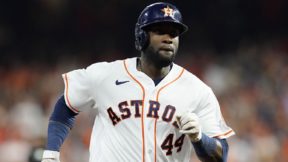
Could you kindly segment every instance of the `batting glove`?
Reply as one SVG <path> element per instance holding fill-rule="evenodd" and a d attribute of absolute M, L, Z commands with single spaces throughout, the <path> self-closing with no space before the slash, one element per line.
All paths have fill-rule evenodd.
<path fill-rule="evenodd" d="M 180 131 L 178 132 L 188 135 L 190 139 L 192 142 L 196 142 L 200 140 L 201 140 L 202 136 L 201 125 L 200 125 L 198 116 L 194 113 L 188 112 L 186 112 L 180 116 L 176 116 L 177 121 L 179 126 Z"/>
<path fill-rule="evenodd" d="M 45 150 L 43 153 L 42 161 L 40 162 L 60 162 L 60 153 L 57 151 Z"/>

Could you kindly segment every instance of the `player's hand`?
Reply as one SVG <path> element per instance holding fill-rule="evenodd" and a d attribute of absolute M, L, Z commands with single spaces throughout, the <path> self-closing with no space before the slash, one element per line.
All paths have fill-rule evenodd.
<path fill-rule="evenodd" d="M 190 139 L 192 142 L 196 142 L 200 140 L 201 140 L 202 136 L 201 125 L 200 125 L 198 116 L 194 113 L 189 112 L 185 112 L 185 113 L 179 116 L 176 116 L 176 120 L 177 120 L 179 126 L 180 132 L 181 133 L 188 135 Z"/>
<path fill-rule="evenodd" d="M 60 162 L 60 153 L 57 151 L 55 151 L 45 150 L 43 153 L 42 161 L 40 162 Z"/>

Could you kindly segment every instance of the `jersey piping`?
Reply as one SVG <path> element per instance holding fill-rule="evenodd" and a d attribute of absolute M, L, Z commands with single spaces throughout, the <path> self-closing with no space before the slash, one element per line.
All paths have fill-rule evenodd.
<path fill-rule="evenodd" d="M 176 78 L 160 88 L 157 93 L 156 97 L 156 101 L 159 101 L 159 96 L 161 91 L 165 88 L 173 83 L 181 77 L 184 71 L 184 68 L 182 68 L 181 72 L 179 74 Z M 154 162 L 157 162 L 157 146 L 156 148 L 157 144 L 156 132 L 157 130 L 157 119 L 155 119 L 154 128 Z"/>
<path fill-rule="evenodd" d="M 220 138 L 221 139 L 229 137 L 235 134 L 235 132 L 231 129 L 226 132 L 218 135 L 212 136 L 215 138 Z"/>
<path fill-rule="evenodd" d="M 71 105 L 71 103 L 68 97 L 68 88 L 69 90 L 68 78 L 67 74 L 63 74 L 62 76 L 64 80 L 65 88 L 65 93 L 64 97 L 65 95 L 65 99 L 67 103 L 67 105 L 73 112 L 78 113 L 79 113 L 79 111 Z"/>
<path fill-rule="evenodd" d="M 141 88 L 143 96 L 142 97 L 142 103 L 143 103 L 142 107 L 141 114 L 144 114 L 144 110 L 145 104 L 144 106 L 145 94 L 145 89 L 144 87 L 139 80 L 136 79 L 129 71 L 127 65 L 126 60 L 123 61 L 124 67 L 127 73 Z M 144 119 L 144 115 L 142 115 L 141 118 L 142 137 L 142 162 L 145 162 L 145 132 Z M 157 93 L 156 97 L 156 101 L 158 101 L 159 100 L 160 92 L 165 88 L 173 83 L 181 77 L 184 72 L 184 68 L 182 68 L 182 69 L 176 78 L 171 81 L 160 88 Z M 157 162 L 157 138 L 156 134 L 157 128 L 157 119 L 155 119 L 154 124 L 154 162 Z"/>
<path fill-rule="evenodd" d="M 126 64 L 126 60 L 123 61 L 125 69 L 128 74 L 141 88 L 143 96 L 142 97 L 142 104 L 143 102 L 141 112 L 142 116 L 141 114 L 141 120 L 142 136 L 142 162 L 145 162 L 145 136 L 144 121 L 144 114 L 143 116 L 144 112 L 145 102 L 144 103 L 145 97 L 145 90 L 143 85 L 134 77 L 133 76 L 129 71 Z"/>

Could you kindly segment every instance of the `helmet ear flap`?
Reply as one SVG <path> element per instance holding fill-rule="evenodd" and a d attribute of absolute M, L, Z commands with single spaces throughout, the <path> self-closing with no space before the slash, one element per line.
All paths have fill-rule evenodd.
<path fill-rule="evenodd" d="M 141 28 L 139 23 L 137 23 L 135 29 L 135 48 L 140 51 L 141 51 L 146 48 L 147 44 L 148 46 L 149 37 L 148 33 L 142 29 Z"/>

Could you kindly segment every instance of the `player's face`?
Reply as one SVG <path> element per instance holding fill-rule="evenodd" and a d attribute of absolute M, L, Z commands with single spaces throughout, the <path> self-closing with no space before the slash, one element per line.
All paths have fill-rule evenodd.
<path fill-rule="evenodd" d="M 145 51 L 146 57 L 151 60 L 157 65 L 161 67 L 164 67 L 169 65 L 174 61 L 178 48 L 179 43 L 179 39 L 178 34 L 179 36 L 179 30 L 174 26 L 170 24 L 158 24 L 149 28 L 148 32 L 150 37 L 149 44 Z"/>

